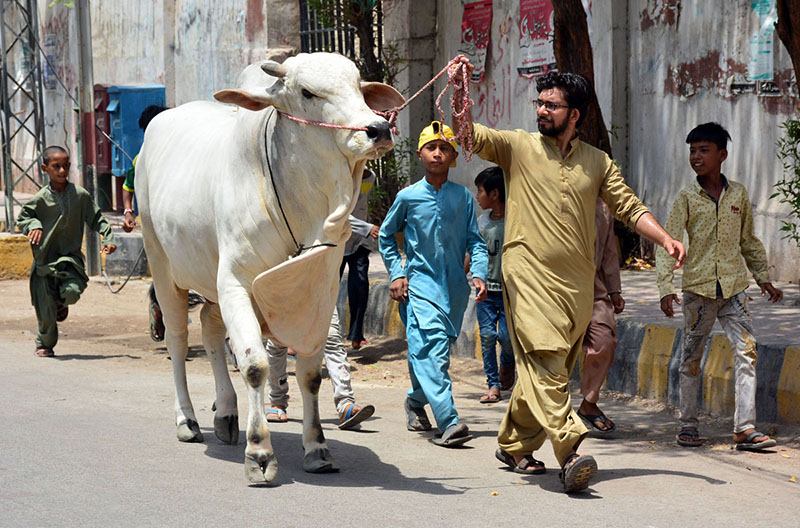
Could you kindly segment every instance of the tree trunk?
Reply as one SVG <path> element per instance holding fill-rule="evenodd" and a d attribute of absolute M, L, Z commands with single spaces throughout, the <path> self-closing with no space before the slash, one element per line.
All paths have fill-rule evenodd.
<path fill-rule="evenodd" d="M 788 51 L 792 62 L 795 73 L 796 81 L 800 84 L 800 5 L 798 5 L 796 0 L 777 0 L 777 5 L 778 19 L 776 26 L 778 35 Z"/>
<path fill-rule="evenodd" d="M 594 88 L 593 55 L 589 35 L 586 15 L 581 0 L 553 0 L 554 16 L 554 53 L 559 71 L 577 73 L 585 77 Z M 593 90 L 585 119 L 579 128 L 581 140 L 602 150 L 611 156 L 610 142 L 596 95 Z"/>

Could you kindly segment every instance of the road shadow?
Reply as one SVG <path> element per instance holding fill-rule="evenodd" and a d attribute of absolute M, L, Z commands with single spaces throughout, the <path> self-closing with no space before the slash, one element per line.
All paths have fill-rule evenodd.
<path fill-rule="evenodd" d="M 728 482 L 703 475 L 689 472 L 658 469 L 636 468 L 617 468 L 613 469 L 599 469 L 589 488 L 582 492 L 569 494 L 570 498 L 586 500 L 603 499 L 592 486 L 600 483 L 623 478 L 673 476 L 703 480 L 710 485 L 724 485 Z M 564 494 L 564 488 L 559 477 L 560 468 L 548 468 L 547 473 L 543 475 L 520 475 L 521 478 L 530 484 L 537 485 L 544 491 L 560 494 Z M 506 469 L 505 466 L 499 466 L 500 469 Z"/>
<path fill-rule="evenodd" d="M 375 488 L 396 491 L 410 491 L 423 494 L 446 495 L 461 495 L 470 488 L 452 484 L 444 484 L 447 480 L 459 481 L 463 478 L 412 478 L 404 476 L 396 466 L 384 462 L 371 450 L 363 446 L 328 439 L 327 443 L 340 469 L 339 473 L 317 474 L 306 473 L 302 468 L 303 454 L 301 433 L 271 431 L 272 444 L 279 461 L 279 474 L 272 486 L 290 485 L 296 482 L 320 486 L 337 487 Z M 239 444 L 234 446 L 221 443 L 215 436 L 212 428 L 202 428 L 205 439 L 205 453 L 208 457 L 243 465 L 246 439 L 244 431 L 240 431 Z"/>
<path fill-rule="evenodd" d="M 107 355 L 97 354 L 56 354 L 51 358 L 64 361 L 69 360 L 102 360 L 120 358 L 125 358 L 138 360 L 142 359 L 141 356 L 136 356 L 128 354 L 111 354 Z"/>

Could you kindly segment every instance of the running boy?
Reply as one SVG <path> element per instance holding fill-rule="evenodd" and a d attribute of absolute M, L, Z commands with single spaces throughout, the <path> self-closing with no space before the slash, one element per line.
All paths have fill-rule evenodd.
<path fill-rule="evenodd" d="M 749 283 L 742 257 L 764 295 L 768 293 L 770 302 L 779 302 L 784 294 L 769 282 L 767 256 L 764 246 L 754 234 L 752 209 L 747 192 L 741 184 L 728 180 L 721 172 L 721 164 L 727 157 L 728 132 L 717 123 L 706 123 L 696 127 L 687 136 L 690 164 L 697 176 L 696 182 L 680 191 L 670 213 L 665 227 L 673 237 L 680 239 L 686 229 L 690 242 L 682 281 L 684 325 L 680 370 L 680 431 L 677 438 L 679 446 L 695 447 L 702 444 L 698 431 L 697 405 L 701 371 L 700 365 L 707 338 L 716 318 L 720 322 L 734 350 L 735 384 L 734 440 L 737 450 L 757 450 L 775 446 L 776 442 L 755 429 L 756 409 L 756 365 L 757 353 L 750 312 L 746 309 L 744 292 Z M 671 262 L 663 250 L 658 249 L 656 254 L 661 307 L 666 317 L 674 317 L 673 302 L 681 304 L 675 292 Z"/>
<path fill-rule="evenodd" d="M 432 440 L 435 444 L 448 447 L 462 444 L 472 438 L 466 425 L 459 421 L 452 394 L 452 384 L 448 373 L 450 346 L 459 334 L 470 290 L 463 268 L 463 257 L 468 250 L 471 256 L 472 283 L 477 290 L 476 302 L 486 300 L 487 251 L 477 227 L 472 196 L 466 187 L 447 181 L 449 168 L 455 165 L 457 155 L 456 144 L 452 129 L 434 120 L 420 135 L 417 154 L 425 169 L 425 178 L 399 192 L 381 227 L 379 237 L 380 252 L 391 278 L 390 296 L 399 302 L 400 315 L 406 327 L 409 371 L 412 386 L 405 401 L 407 428 L 411 431 L 426 431 L 432 428 L 423 406 L 430 404 L 441 434 Z M 406 262 L 404 267 L 394 234 L 403 231 Z"/>
<path fill-rule="evenodd" d="M 85 189 L 68 181 L 70 166 L 70 158 L 66 150 L 58 146 L 51 146 L 44 150 L 42 169 L 49 177 L 49 184 L 41 189 L 24 205 L 17 221 L 19 227 L 31 242 L 34 259 L 31 271 L 30 288 L 31 298 L 38 320 L 38 333 L 36 339 L 36 355 L 40 357 L 52 357 L 58 338 L 57 323 L 67 319 L 69 305 L 76 303 L 88 283 L 81 247 L 84 223 L 91 229 L 101 234 L 103 238 L 102 253 L 111 254 L 116 248 L 114 236 L 110 225 Z"/>
<path fill-rule="evenodd" d="M 479 231 L 487 245 L 488 257 L 487 300 L 476 305 L 476 314 L 479 325 L 483 365 L 487 377 L 488 391 L 480 397 L 480 403 L 493 403 L 502 400 L 500 389 L 509 390 L 513 386 L 515 374 L 514 354 L 506 322 L 502 289 L 501 262 L 505 223 L 505 191 L 503 170 L 496 165 L 480 172 L 475 179 L 477 190 L 476 198 L 481 208 L 487 211 L 477 219 Z M 498 369 L 496 346 L 498 339 L 500 344 L 500 364 Z"/>

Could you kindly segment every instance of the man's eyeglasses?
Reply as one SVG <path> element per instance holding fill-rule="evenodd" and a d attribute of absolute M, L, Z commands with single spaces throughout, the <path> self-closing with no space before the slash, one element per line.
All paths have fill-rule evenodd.
<path fill-rule="evenodd" d="M 544 107 L 548 112 L 554 112 L 560 108 L 569 108 L 569 106 L 556 103 L 549 101 L 545 101 L 537 99 L 533 101 L 538 108 Z"/>

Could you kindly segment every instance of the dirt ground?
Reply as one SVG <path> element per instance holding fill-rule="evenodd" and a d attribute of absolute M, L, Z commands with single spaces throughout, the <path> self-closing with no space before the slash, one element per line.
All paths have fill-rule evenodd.
<path fill-rule="evenodd" d="M 60 355 L 58 345 L 55 353 L 62 359 L 103 359 L 114 368 L 136 371 L 140 369 L 165 369 L 169 359 L 165 345 L 150 340 L 147 293 L 150 280 L 132 280 L 118 295 L 112 295 L 102 279 L 92 279 L 78 304 L 70 307 L 69 319 L 59 324 L 60 343 L 71 351 Z M 676 412 L 673 407 L 655 401 L 605 390 L 600 405 L 619 414 L 624 409 L 625 418 L 617 420 L 619 427 L 613 438 L 628 442 L 647 442 L 658 448 L 675 448 Z M 362 351 L 352 351 L 349 355 L 354 383 L 387 387 L 406 388 L 408 384 L 405 341 L 368 335 L 374 346 Z M 35 312 L 29 303 L 28 281 L 0 281 L 0 297 L 4 306 L 0 313 L 0 336 L 30 336 L 32 354 L 36 323 Z M 476 402 L 485 389 L 482 365 L 477 359 L 452 357 L 450 372 L 456 391 Z M 731 441 L 732 419 L 709 416 L 701 416 L 701 434 L 707 441 L 701 449 L 712 453 L 733 450 Z M 759 423 L 761 430 L 779 439 L 778 452 L 782 458 L 800 459 L 800 426 Z M 194 372 L 209 374 L 211 370 L 201 343 L 198 309 L 190 313 L 189 337 L 190 349 L 187 370 L 190 376 Z M 757 464 L 780 465 L 780 458 L 762 459 Z M 293 376 L 294 364 L 290 360 L 288 373 Z M 231 375 L 238 375 L 231 366 Z"/>

